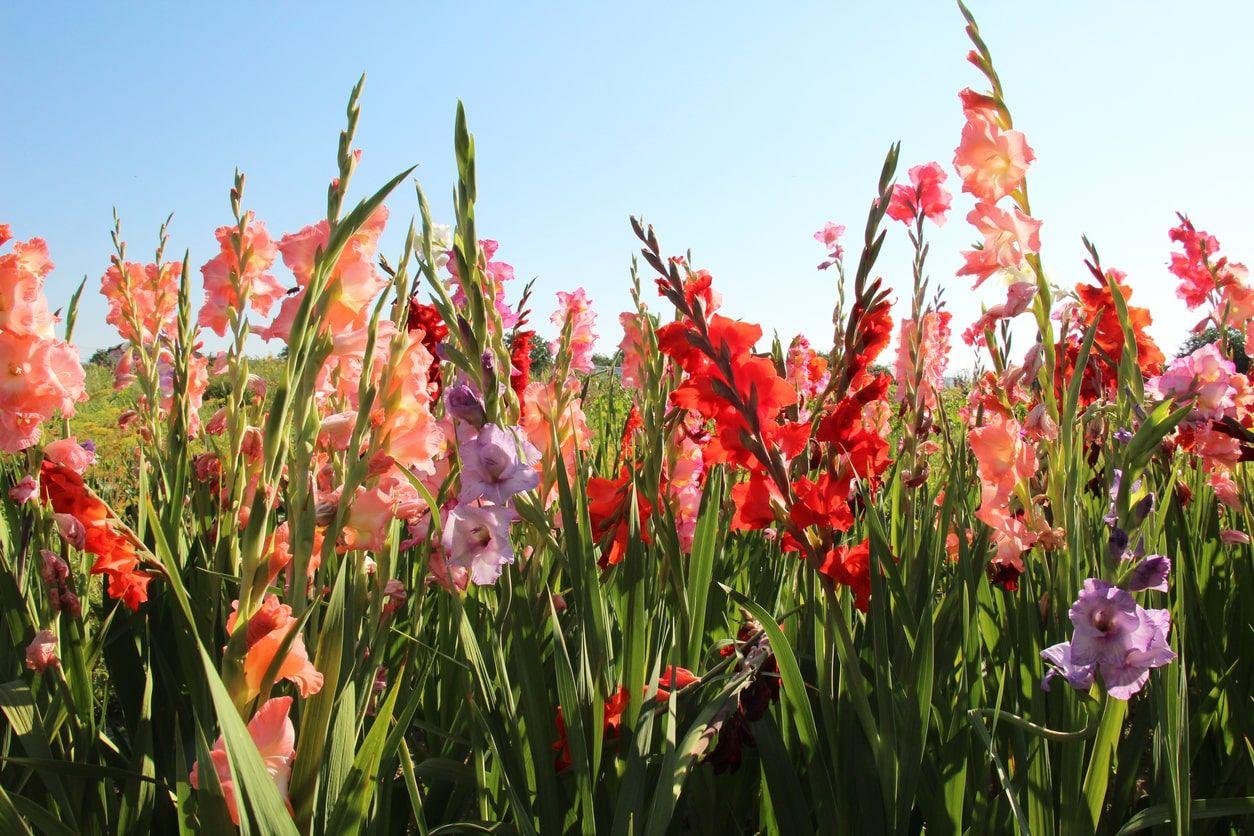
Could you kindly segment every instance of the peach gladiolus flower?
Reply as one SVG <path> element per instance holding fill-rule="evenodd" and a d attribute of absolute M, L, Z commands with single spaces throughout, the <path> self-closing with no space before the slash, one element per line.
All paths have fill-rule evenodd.
<path fill-rule="evenodd" d="M 551 321 L 562 333 L 569 329 L 570 371 L 577 373 L 587 373 L 593 371 L 592 352 L 598 336 L 595 330 L 596 314 L 591 305 L 591 301 L 584 288 L 578 288 L 572 292 L 557 292 L 558 308 L 551 317 Z M 549 344 L 555 356 L 559 349 L 560 339 Z"/>
<path fill-rule="evenodd" d="M 54 320 L 42 291 L 45 276 L 53 269 L 44 242 L 38 238 L 14 245 L 13 252 L 0 256 L 0 452 L 17 452 L 39 443 L 42 425 L 58 411 L 68 418 L 74 415 L 76 403 L 86 400 L 85 375 L 76 350 L 68 344 L 55 338 L 53 331 Z M 0 245 L 11 238 L 6 224 Z"/>
<path fill-rule="evenodd" d="M 968 437 L 973 452 L 977 460 L 979 477 L 985 488 L 993 488 L 998 496 L 1008 496 L 1019 483 L 1031 477 L 1037 469 L 1037 460 L 1033 448 L 1024 442 L 1022 428 L 1016 420 L 994 413 L 985 416 L 984 425 L 971 430 Z"/>
<path fill-rule="evenodd" d="M 999 270 L 1017 271 L 1024 269 L 1024 255 L 1038 253 L 1041 247 L 1039 233 L 1042 222 L 1034 219 L 1015 208 L 1009 210 L 1001 209 L 990 203 L 982 202 L 976 205 L 966 218 L 984 238 L 981 249 L 963 252 L 966 262 L 956 274 L 976 276 L 975 287 L 979 287 L 988 277 Z"/>
<path fill-rule="evenodd" d="M 588 448 L 592 438 L 578 396 L 580 389 L 577 381 L 572 378 L 565 381 L 563 397 L 566 403 L 561 416 L 557 414 L 559 401 L 557 389 L 560 384 L 556 381 L 545 382 L 535 381 L 529 384 L 524 393 L 521 425 L 531 443 L 540 451 L 541 456 L 536 468 L 541 469 L 559 455 L 569 470 L 573 463 L 576 448 L 583 450 Z M 560 450 L 553 450 L 551 427 L 556 424 Z"/>
<path fill-rule="evenodd" d="M 336 334 L 365 324 L 369 305 L 389 281 L 374 268 L 378 242 L 388 218 L 388 209 L 381 205 L 371 215 L 359 230 L 350 237 L 331 272 L 325 321 L 328 332 Z M 287 339 L 297 311 L 311 279 L 318 250 L 325 249 L 330 236 L 328 223 L 324 220 L 282 237 L 277 245 L 284 262 L 296 277 L 301 292 L 285 297 L 273 324 L 256 332 L 265 339 Z"/>
<path fill-rule="evenodd" d="M 260 694 L 263 680 L 289 632 L 297 628 L 297 620 L 292 614 L 291 607 L 280 603 L 276 595 L 271 594 L 266 596 L 261 606 L 252 616 L 245 627 L 246 654 L 243 667 L 246 687 L 246 696 L 250 699 Z M 323 675 L 315 669 L 307 653 L 303 638 L 298 633 L 292 641 L 287 654 L 278 669 L 275 679 L 285 679 L 294 683 L 303 697 L 318 693 L 323 685 Z M 228 633 L 233 632 L 238 614 L 238 601 L 234 601 L 226 626 Z"/>
<path fill-rule="evenodd" d="M 286 696 L 269 699 L 259 709 L 247 725 L 247 729 L 282 797 L 287 800 L 290 774 L 295 752 L 295 728 L 289 716 L 293 698 Z M 219 736 L 209 754 L 222 789 L 231 820 L 238 826 L 240 819 L 234 789 L 234 785 L 224 738 Z M 199 762 L 190 772 L 190 783 L 193 788 L 200 790 Z"/>
<path fill-rule="evenodd" d="M 15 243 L 12 253 L 0 256 L 0 328 L 15 334 L 33 336 L 43 339 L 53 339 L 55 318 L 49 310 L 43 291 L 44 280 L 53 268 L 45 240 L 33 237 L 28 241 Z"/>
<path fill-rule="evenodd" d="M 241 237 L 240 248 L 246 255 L 242 274 L 231 238 L 240 231 L 237 226 L 221 226 L 214 233 L 220 247 L 220 253 L 201 267 L 205 292 L 205 302 L 199 314 L 199 324 L 212 330 L 223 337 L 229 324 L 228 312 L 240 310 L 242 298 L 258 315 L 267 316 L 272 306 L 286 295 L 286 288 L 268 271 L 278 256 L 278 248 L 270 237 L 263 222 L 254 220 L 253 212 L 248 212 L 245 219 L 245 228 Z"/>
<path fill-rule="evenodd" d="M 953 162 L 956 170 L 963 181 L 963 190 L 975 196 L 978 200 L 995 202 L 1019 188 L 1029 166 L 1036 157 L 1021 131 L 1004 130 L 991 119 L 986 111 L 974 110 L 969 112 Z"/>
<path fill-rule="evenodd" d="M 120 266 L 112 264 L 101 279 L 101 292 L 108 301 L 109 311 L 105 319 L 129 342 L 150 346 L 156 344 L 160 335 L 173 335 L 177 321 L 178 309 L 178 290 L 182 267 L 181 262 L 168 262 L 162 265 L 127 262 Z"/>

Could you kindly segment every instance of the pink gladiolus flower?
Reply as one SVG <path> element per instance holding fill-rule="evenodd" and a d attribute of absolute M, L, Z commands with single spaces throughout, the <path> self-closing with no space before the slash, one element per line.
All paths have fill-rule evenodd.
<path fill-rule="evenodd" d="M 9 498 L 19 504 L 23 504 L 31 499 L 37 490 L 38 486 L 34 478 L 28 475 L 22 478 L 18 483 L 9 489 L 8 494 Z"/>
<path fill-rule="evenodd" d="M 827 358 L 813 350 L 808 339 L 802 335 L 796 335 L 790 343 L 785 362 L 786 377 L 797 390 L 799 399 L 801 403 L 811 400 L 824 390 L 830 378 Z"/>
<path fill-rule="evenodd" d="M 291 696 L 268 699 L 258 710 L 246 727 L 283 799 L 288 798 L 288 784 L 295 751 L 295 728 L 289 716 L 292 700 Z M 234 785 L 224 738 L 219 736 L 209 754 L 222 789 L 231 820 L 238 826 L 240 820 L 234 789 Z M 198 762 L 190 772 L 190 783 L 193 788 L 200 789 Z"/>
<path fill-rule="evenodd" d="M 1219 243 L 1215 237 L 1205 232 L 1197 230 L 1187 218 L 1181 218 L 1181 224 L 1169 231 L 1169 238 L 1183 247 L 1184 253 L 1171 253 L 1169 270 L 1181 281 L 1176 294 L 1192 309 L 1202 305 L 1216 286 L 1215 278 L 1207 264 L 1220 263 L 1218 255 Z"/>
<path fill-rule="evenodd" d="M 597 338 L 595 327 L 596 315 L 591 306 L 591 301 L 582 287 L 572 292 L 557 292 L 558 306 L 550 321 L 560 329 L 564 339 L 568 333 L 568 342 L 570 353 L 570 371 L 577 373 L 587 373 L 593 370 L 592 354 Z M 557 355 L 562 338 L 549 344 L 551 349 Z"/>
<path fill-rule="evenodd" d="M 59 534 L 66 543 L 80 550 L 84 548 L 86 541 L 86 529 L 82 522 L 72 514 L 64 513 L 54 513 L 53 518 Z"/>
<path fill-rule="evenodd" d="M 245 228 L 240 241 L 240 249 L 245 255 L 244 269 L 241 273 L 232 238 L 239 233 L 238 226 L 224 226 L 217 229 L 215 235 L 220 247 L 220 253 L 201 267 L 206 300 L 199 314 L 199 324 L 212 330 L 220 336 L 224 336 L 229 323 L 228 312 L 233 311 L 239 312 L 244 300 L 258 315 L 267 316 L 272 306 L 285 296 L 286 288 L 268 271 L 278 256 L 278 249 L 270 237 L 263 222 L 253 220 L 253 212 L 248 212 L 245 221 Z"/>
<path fill-rule="evenodd" d="M 983 344 L 986 330 L 1002 320 L 1012 318 L 1025 312 L 1037 293 L 1035 282 L 1025 281 L 1011 284 L 1007 291 L 1007 298 L 1005 302 L 992 306 L 963 333 L 963 341 L 969 345 Z"/>
<path fill-rule="evenodd" d="M 96 459 L 94 450 L 86 448 L 78 443 L 74 436 L 52 442 L 44 447 L 44 458 L 82 475 Z"/>
<path fill-rule="evenodd" d="M 976 458 L 979 477 L 984 487 L 993 489 L 997 495 L 1009 495 L 1017 484 L 1030 478 L 1037 470 L 1037 459 L 1031 446 L 1024 443 L 1022 429 L 1016 420 L 996 413 L 986 414 L 984 425 L 971 430 L 968 435 L 969 443 Z"/>
<path fill-rule="evenodd" d="M 1248 545 L 1252 542 L 1249 535 L 1238 530 L 1232 529 L 1225 529 L 1220 531 L 1220 540 L 1226 544 L 1233 545 Z"/>
<path fill-rule="evenodd" d="M 44 629 L 37 634 L 28 646 L 26 652 L 26 667 L 31 670 L 44 673 L 49 667 L 59 667 L 57 636 L 50 630 Z"/>
<path fill-rule="evenodd" d="M 618 345 L 623 354 L 621 373 L 621 381 L 624 386 L 631 389 L 639 389 L 643 383 L 642 376 L 644 341 L 640 320 L 640 314 L 625 312 L 620 314 L 619 319 L 625 335 Z"/>
<path fill-rule="evenodd" d="M 671 500 L 682 553 L 691 553 L 702 496 L 702 482 L 705 471 L 701 446 L 686 435 L 681 435 L 666 485 L 667 493 Z"/>
<path fill-rule="evenodd" d="M 1015 130 L 1003 130 L 983 111 L 969 111 L 953 163 L 963 183 L 963 190 L 983 201 L 995 202 L 1019 188 L 1029 166 L 1036 159 L 1022 132 Z"/>
<path fill-rule="evenodd" d="M 897 385 L 894 391 L 894 400 L 900 402 L 906 398 L 906 383 L 916 390 L 921 404 L 931 410 L 936 410 L 938 402 L 938 394 L 944 387 L 943 375 L 948 363 L 950 347 L 950 323 L 952 316 L 948 311 L 928 310 L 922 316 L 923 326 L 918 330 L 913 319 L 903 319 L 899 331 L 895 369 Z"/>
<path fill-rule="evenodd" d="M 912 167 L 909 171 L 910 186 L 900 184 L 894 185 L 887 212 L 889 217 L 910 225 L 920 215 L 932 221 L 939 227 L 944 225 L 953 196 L 942 186 L 948 176 L 938 162 L 930 162 Z"/>
<path fill-rule="evenodd" d="M 819 270 L 827 269 L 843 257 L 843 247 L 838 243 L 845 231 L 845 227 L 830 221 L 824 224 L 823 228 L 813 234 L 814 239 L 823 245 L 827 252 L 828 259 L 817 266 Z"/>
<path fill-rule="evenodd" d="M 975 287 L 979 287 L 989 276 L 1000 270 L 1019 271 L 1024 268 L 1024 255 L 1039 253 L 1040 245 L 1039 231 L 1042 224 L 1015 208 L 1008 210 L 1001 209 L 990 203 L 978 203 L 967 216 L 967 220 L 985 237 L 981 248 L 963 253 L 966 262 L 956 274 L 976 276 Z"/>
<path fill-rule="evenodd" d="M 512 509 L 502 506 L 481 506 L 458 505 L 447 513 L 443 528 L 442 546 L 450 565 L 468 569 L 470 581 L 478 585 L 490 585 L 496 582 L 505 566 L 514 562 L 514 554 L 509 535 L 510 524 L 517 517 Z"/>
<path fill-rule="evenodd" d="M 1190 417 L 1199 420 L 1213 420 L 1221 418 L 1235 406 L 1232 379 L 1236 369 L 1233 362 L 1224 358 L 1215 344 L 1208 344 L 1196 350 L 1191 355 L 1173 360 L 1163 374 L 1146 382 L 1146 393 L 1160 399 L 1173 398 L 1180 401 L 1196 395 L 1195 409 Z"/>

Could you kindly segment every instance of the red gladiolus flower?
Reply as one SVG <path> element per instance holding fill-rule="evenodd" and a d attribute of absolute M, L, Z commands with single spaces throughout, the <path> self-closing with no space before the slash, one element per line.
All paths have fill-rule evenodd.
<path fill-rule="evenodd" d="M 855 595 L 855 606 L 863 612 L 867 612 L 871 591 L 869 548 L 869 540 L 864 540 L 860 543 L 852 546 L 844 545 L 834 547 L 826 556 L 820 568 L 820 572 L 838 584 L 849 586 Z"/>
<path fill-rule="evenodd" d="M 613 532 L 613 538 L 608 552 L 602 554 L 600 564 L 602 568 L 620 563 L 625 553 L 629 532 L 629 522 L 627 506 L 628 497 L 631 490 L 631 473 L 624 467 L 618 480 L 601 477 L 591 478 L 587 483 L 588 510 L 594 539 L 600 544 Z M 640 537 L 646 543 L 651 542 L 645 524 L 653 512 L 653 506 L 644 496 L 636 492 Z"/>
<path fill-rule="evenodd" d="M 107 575 L 108 581 L 108 595 L 121 600 L 132 610 L 137 610 L 140 603 L 147 600 L 147 588 L 152 575 L 138 570 L 139 556 L 136 545 L 127 533 L 116 528 L 109 507 L 86 487 L 81 476 L 68 468 L 46 460 L 42 464 L 40 484 L 42 500 L 52 506 L 55 513 L 70 515 L 81 524 L 85 532 L 83 550 L 96 556 L 90 573 Z"/>
<path fill-rule="evenodd" d="M 1080 315 L 1082 328 L 1086 328 L 1097 322 L 1097 330 L 1094 341 L 1095 352 L 1084 375 L 1101 375 L 1104 367 L 1105 389 L 1116 385 L 1118 368 L 1124 349 L 1124 336 L 1109 284 L 1103 281 L 1099 284 L 1077 284 L 1075 289 L 1081 305 Z M 1164 355 L 1146 329 L 1153 321 L 1148 309 L 1127 305 L 1128 321 L 1134 333 L 1137 352 L 1137 361 L 1142 373 L 1148 376 L 1159 374 L 1164 360 Z M 1131 297 L 1132 289 L 1124 284 L 1125 273 L 1112 269 L 1106 274 L 1119 290 L 1125 302 Z"/>
<path fill-rule="evenodd" d="M 522 403 L 525 390 L 530 381 L 531 359 L 531 351 L 536 332 L 530 330 L 516 331 L 511 344 L 511 359 L 510 386 Z"/>
<path fill-rule="evenodd" d="M 617 740 L 622 724 L 622 715 L 627 706 L 627 691 L 621 684 L 606 700 L 603 713 L 604 740 L 610 745 Z M 657 692 L 654 699 L 658 703 L 666 703 L 674 691 L 678 691 L 701 681 L 700 677 L 688 670 L 677 666 L 668 666 L 658 680 Z M 557 754 L 555 758 L 555 767 L 559 772 L 569 767 L 572 763 L 562 709 L 560 705 L 556 711 L 555 722 L 558 738 L 551 747 Z M 649 690 L 646 684 L 645 693 Z"/>

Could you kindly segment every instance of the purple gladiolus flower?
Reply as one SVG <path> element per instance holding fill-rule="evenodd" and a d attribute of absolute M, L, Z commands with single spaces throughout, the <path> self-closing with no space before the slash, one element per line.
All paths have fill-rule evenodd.
<path fill-rule="evenodd" d="M 1167 592 L 1167 580 L 1171 566 L 1171 561 L 1163 555 L 1152 555 L 1147 557 L 1138 564 L 1128 576 L 1124 585 L 1129 592 L 1148 590 Z"/>
<path fill-rule="evenodd" d="M 512 429 L 506 430 L 492 424 L 485 424 L 476 437 L 462 444 L 459 450 L 462 466 L 459 502 L 467 503 L 480 499 L 500 505 L 506 504 L 518 493 L 535 488 L 539 485 L 539 474 L 532 466 L 539 453 Z"/>
<path fill-rule="evenodd" d="M 448 388 L 446 395 L 446 407 L 449 414 L 453 417 L 461 420 L 477 428 L 482 427 L 486 420 L 485 407 L 482 399 L 472 387 L 465 383 L 460 383 Z"/>
<path fill-rule="evenodd" d="M 1107 693 L 1116 699 L 1127 700 L 1147 683 L 1150 669 L 1167 665 L 1177 657 L 1166 640 L 1170 627 L 1170 614 L 1166 609 L 1147 610 L 1139 606 L 1129 592 L 1104 581 L 1090 578 L 1085 583 L 1079 597 L 1068 612 L 1075 629 L 1071 641 L 1047 648 L 1041 655 L 1074 687 L 1084 688 L 1091 684 L 1093 674 L 1099 671 Z"/>
<path fill-rule="evenodd" d="M 505 566 L 514 562 L 514 555 L 508 527 L 517 517 L 512 509 L 504 506 L 472 506 L 462 504 L 448 511 L 443 524 L 442 546 L 449 564 L 467 569 L 472 582 L 478 585 L 490 585 L 496 582 Z"/>

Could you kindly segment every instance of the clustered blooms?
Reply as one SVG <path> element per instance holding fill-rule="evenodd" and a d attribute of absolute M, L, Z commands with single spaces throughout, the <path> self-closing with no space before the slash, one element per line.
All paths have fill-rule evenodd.
<path fill-rule="evenodd" d="M 49 309 L 43 290 L 44 281 L 53 268 L 46 243 L 42 239 L 33 238 L 27 241 L 14 243 L 12 252 L 0 254 L 0 452 L 12 453 L 31 447 L 39 442 L 43 424 L 58 412 L 68 418 L 74 416 L 76 403 L 86 400 L 85 375 L 75 347 L 55 337 L 54 328 L 57 318 Z M 0 224 L 0 248 L 12 238 L 9 224 Z"/>
<path fill-rule="evenodd" d="M 108 595 L 121 600 L 134 611 L 148 596 L 147 588 L 153 576 L 140 568 L 140 547 L 134 537 L 111 512 L 108 506 L 85 485 L 81 475 L 70 468 L 46 459 L 42 465 L 39 484 L 42 500 L 53 509 L 61 533 L 72 545 L 95 556 L 90 572 L 107 576 Z"/>
<path fill-rule="evenodd" d="M 963 191 L 974 196 L 977 202 L 967 218 L 984 240 L 974 249 L 963 253 L 965 263 L 957 274 L 974 276 L 976 288 L 996 272 L 1006 275 L 1009 283 L 1006 301 L 989 309 L 975 325 L 964 332 L 964 341 L 977 345 L 996 322 L 1017 316 L 1026 310 L 1036 292 L 1034 280 L 1028 273 L 1026 258 L 1039 252 L 1041 222 L 1030 216 L 1022 187 L 1028 167 L 1036 159 L 1022 132 L 1010 128 L 1008 112 L 996 97 L 975 92 L 968 88 L 959 93 L 966 121 L 953 163 L 963 183 Z M 1005 209 L 997 204 L 1009 195 L 1015 205 Z"/>
<path fill-rule="evenodd" d="M 270 237 L 263 222 L 255 221 L 251 212 L 245 215 L 240 226 L 222 226 L 214 233 L 220 247 L 220 253 L 201 267 L 205 296 L 205 301 L 199 313 L 199 324 L 222 337 L 227 332 L 230 312 L 238 313 L 247 305 L 260 316 L 268 316 L 272 306 L 286 295 L 286 288 L 268 271 L 278 256 L 278 248 Z"/>
<path fill-rule="evenodd" d="M 921 317 L 921 326 L 912 319 L 903 319 L 900 325 L 894 371 L 894 377 L 897 383 L 893 395 L 896 402 L 905 400 L 909 391 L 913 391 L 922 406 L 933 411 L 937 409 L 939 393 L 943 390 L 945 370 L 948 364 L 951 345 L 950 336 L 951 312 L 940 310 L 928 310 Z"/>
<path fill-rule="evenodd" d="M 1038 533 L 1022 515 L 1032 513 L 1032 503 L 1027 496 L 1030 480 L 1037 470 L 1037 459 L 1031 443 L 1025 439 L 1023 428 L 1016 420 L 999 412 L 985 414 L 985 424 L 970 431 L 967 437 L 976 458 L 981 486 L 981 501 L 976 516 L 990 528 L 997 553 L 989 567 L 990 576 L 1008 589 L 1017 589 L 1017 579 L 1025 569 L 1021 555 L 1037 541 Z M 1017 498 L 1021 507 L 1019 512 L 1012 511 L 1011 505 Z"/>
<path fill-rule="evenodd" d="M 564 331 L 568 331 L 567 342 L 570 353 L 570 371 L 577 373 L 587 373 L 593 370 L 592 353 L 597 337 L 595 329 L 596 316 L 586 292 L 582 287 L 572 292 L 559 291 L 557 295 L 558 307 L 551 317 L 552 323 Z M 559 340 L 550 344 L 555 355 L 559 349 Z"/>

